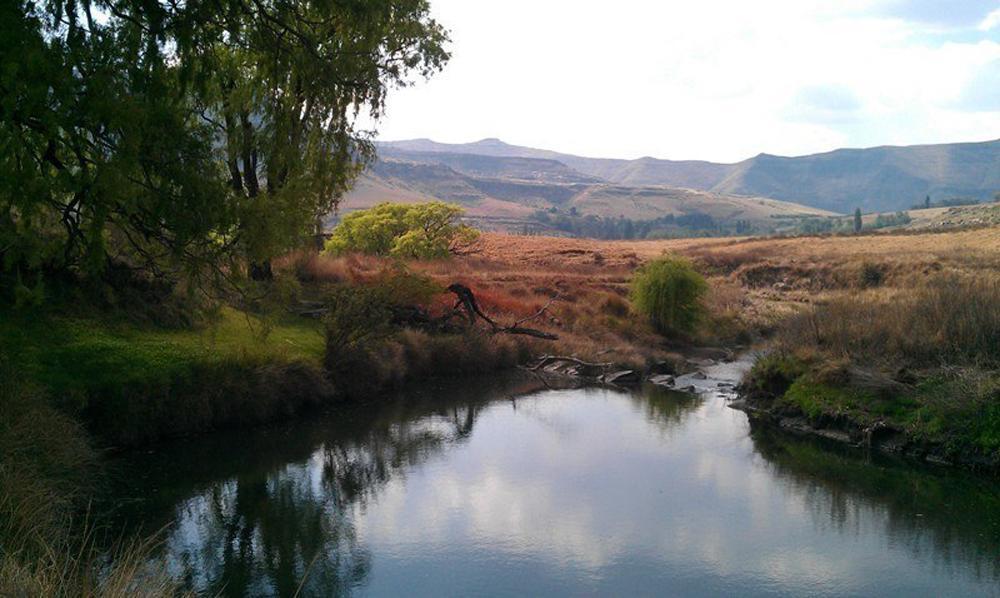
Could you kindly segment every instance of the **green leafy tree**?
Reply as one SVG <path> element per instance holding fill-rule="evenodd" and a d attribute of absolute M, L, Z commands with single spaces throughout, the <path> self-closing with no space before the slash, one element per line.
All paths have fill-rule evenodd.
<path fill-rule="evenodd" d="M 109 257 L 138 263 L 157 272 L 167 264 L 192 269 L 230 256 L 257 264 L 258 274 L 267 276 L 269 258 L 298 243 L 333 206 L 373 155 L 372 132 L 357 128 L 358 117 L 381 118 L 388 89 L 407 84 L 412 75 L 431 75 L 447 61 L 446 32 L 430 17 L 427 0 L 367 0 L 363 2 L 332 2 L 325 0 L 230 0 L 179 2 L 168 0 L 13 0 L 0 8 L 0 255 L 7 269 L 72 268 L 100 273 Z"/>
<path fill-rule="evenodd" d="M 432 259 L 447 257 L 452 251 L 473 241 L 479 235 L 476 230 L 459 222 L 464 210 L 456 205 L 436 201 L 419 204 L 403 204 L 383 203 L 366 210 L 357 211 L 346 216 L 334 230 L 325 247 L 327 252 L 336 255 L 353 252 L 405 258 Z"/>
<path fill-rule="evenodd" d="M 863 225 L 862 217 L 862 213 L 860 208 L 856 208 L 853 219 L 853 229 L 855 233 L 861 232 Z"/>
<path fill-rule="evenodd" d="M 705 314 L 704 299 L 708 286 L 704 278 L 695 270 L 689 261 L 679 257 L 667 256 L 650 262 L 637 271 L 631 283 L 631 300 L 636 311 L 646 317 L 657 331 L 665 334 L 678 333 L 687 334 L 693 332 Z"/>

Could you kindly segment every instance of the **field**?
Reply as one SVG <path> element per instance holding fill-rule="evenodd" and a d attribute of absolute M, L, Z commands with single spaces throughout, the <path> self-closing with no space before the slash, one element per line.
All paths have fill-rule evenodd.
<path fill-rule="evenodd" d="M 472 255 L 461 258 L 446 271 L 493 293 L 539 302 L 551 295 L 551 289 L 561 286 L 570 291 L 563 301 L 587 304 L 580 309 L 593 311 L 606 296 L 625 297 L 630 274 L 643 263 L 665 253 L 676 253 L 690 258 L 707 275 L 712 287 L 712 311 L 745 331 L 764 331 L 785 315 L 808 304 L 871 287 L 904 289 L 919 286 L 924 280 L 942 271 L 995 277 L 1000 270 L 1000 228 L 941 233 L 780 238 L 692 239 L 657 241 L 601 241 L 485 234 Z M 732 331 L 707 329 L 709 337 L 733 337 Z M 865 277 L 878 276 L 877 285 Z M 439 267 L 436 272 L 442 276 L 447 272 Z"/>
<path fill-rule="evenodd" d="M 505 323 L 532 316 L 548 304 L 548 309 L 531 324 L 560 335 L 560 342 L 551 348 L 540 342 L 539 351 L 558 350 L 586 359 L 637 365 L 669 356 L 694 344 L 739 345 L 768 333 L 777 323 L 813 304 L 861 292 L 883 293 L 914 288 L 941 272 L 993 276 L 1000 271 L 1000 227 L 958 232 L 781 238 L 689 239 L 659 241 L 604 241 L 485 233 L 468 253 L 444 262 L 414 262 L 410 266 L 444 285 L 459 281 L 473 288 L 487 312 Z M 662 339 L 631 313 L 627 298 L 630 278 L 643 263 L 665 253 L 676 253 L 691 259 L 710 281 L 709 318 L 695 339 Z M 351 257 L 338 259 L 318 258 L 308 265 L 315 279 L 334 281 L 354 281 L 375 275 L 385 264 L 372 258 Z"/>

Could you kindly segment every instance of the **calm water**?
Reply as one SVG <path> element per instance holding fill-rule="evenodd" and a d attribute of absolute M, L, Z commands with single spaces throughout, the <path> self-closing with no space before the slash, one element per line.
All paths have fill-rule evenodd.
<path fill-rule="evenodd" d="M 600 389 L 550 390 L 523 378 L 488 385 L 464 382 L 409 392 L 382 408 L 248 434 L 221 435 L 129 456 L 120 462 L 116 500 L 122 520 L 148 531 L 167 525 L 163 550 L 171 572 L 201 593 L 229 595 L 293 595 L 302 583 L 302 595 L 780 595 L 949 596 L 1000 595 L 1000 482 L 878 459 L 749 427 L 745 414 L 728 408 L 717 393 L 697 397 L 650 389 L 634 393 Z"/>

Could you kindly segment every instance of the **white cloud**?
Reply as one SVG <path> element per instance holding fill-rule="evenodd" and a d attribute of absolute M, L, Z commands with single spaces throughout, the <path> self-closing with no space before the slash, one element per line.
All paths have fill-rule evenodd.
<path fill-rule="evenodd" d="M 986 16 L 977 27 L 981 31 L 988 31 L 1000 27 L 1000 7 Z"/>
<path fill-rule="evenodd" d="M 738 160 L 758 153 L 797 154 L 828 150 L 841 145 L 938 142 L 1000 137 L 1000 112 L 966 111 L 958 100 L 976 72 L 1000 57 L 1000 39 L 971 26 L 944 40 L 924 22 L 884 14 L 885 0 L 850 0 L 834 3 L 817 0 L 704 0 L 700 2 L 620 0 L 612 4 L 596 0 L 512 0 L 501 4 L 475 0 L 432 0 L 432 10 L 452 32 L 454 57 L 441 75 L 390 95 L 388 116 L 380 126 L 381 139 L 428 137 L 453 143 L 497 136 L 509 142 L 596 156 L 691 158 Z M 829 106 L 848 97 L 854 100 L 849 119 Z M 834 90 L 838 97 L 823 98 L 821 90 Z"/>

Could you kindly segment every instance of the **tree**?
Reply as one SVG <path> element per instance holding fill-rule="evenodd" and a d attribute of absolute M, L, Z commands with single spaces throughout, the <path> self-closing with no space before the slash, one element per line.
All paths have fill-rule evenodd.
<path fill-rule="evenodd" d="M 7 267 L 81 267 L 99 273 L 109 256 L 157 269 L 166 263 L 214 264 L 221 255 L 257 262 L 266 276 L 268 258 L 296 244 L 334 206 L 362 167 L 373 158 L 372 132 L 356 128 L 359 116 L 381 118 L 388 88 L 407 84 L 411 74 L 429 76 L 447 61 L 446 32 L 430 17 L 427 0 L 367 0 L 363 2 L 330 2 L 326 0 L 228 0 L 177 2 L 170 0 L 94 0 L 79 2 L 16 0 L 0 6 L 0 150 L 0 252 Z"/>
<path fill-rule="evenodd" d="M 631 284 L 631 299 L 636 310 L 647 318 L 656 330 L 662 333 L 692 333 L 703 317 L 705 310 L 703 302 L 708 286 L 704 279 L 687 260 L 679 257 L 663 257 L 648 263 L 636 272 Z"/>
<path fill-rule="evenodd" d="M 374 255 L 421 259 L 433 259 L 446 257 L 454 250 L 473 241 L 478 235 L 477 231 L 461 223 L 458 219 L 465 210 L 455 205 L 436 201 L 420 204 L 403 204 L 383 203 L 369 209 L 354 212 L 346 216 L 334 230 L 324 250 L 333 255 L 356 252 Z"/>
<path fill-rule="evenodd" d="M 860 208 L 856 208 L 853 219 L 853 229 L 855 233 L 861 232 L 863 224 L 862 217 L 862 213 Z"/>
<path fill-rule="evenodd" d="M 925 208 L 926 209 L 931 207 L 931 200 L 929 195 L 928 194 L 925 198 L 924 206 Z"/>

